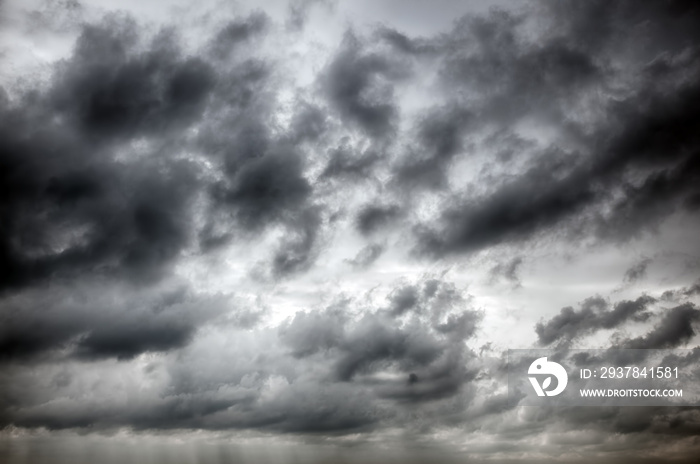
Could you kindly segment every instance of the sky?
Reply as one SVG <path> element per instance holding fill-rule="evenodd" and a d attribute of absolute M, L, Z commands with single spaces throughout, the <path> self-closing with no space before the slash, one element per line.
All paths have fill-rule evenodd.
<path fill-rule="evenodd" d="M 526 407 L 507 397 L 507 349 L 689 349 L 688 366 L 700 365 L 700 5 L 692 1 L 553 1 L 360 0 L 222 1 L 0 0 L 0 463 L 174 462 L 222 463 L 565 462 L 695 462 L 700 451 L 699 407 Z"/>

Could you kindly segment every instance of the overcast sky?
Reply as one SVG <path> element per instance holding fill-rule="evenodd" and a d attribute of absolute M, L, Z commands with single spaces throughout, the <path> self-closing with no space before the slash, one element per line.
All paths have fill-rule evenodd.
<path fill-rule="evenodd" d="M 338 1 L 328 0 L 208 2 L 112 0 L 0 1 L 0 461 L 9 463 L 104 462 L 480 462 L 695 462 L 700 451 L 700 408 L 532 408 L 508 401 L 504 353 L 516 348 L 695 348 L 689 362 L 698 367 L 700 308 L 700 6 L 694 1 Z"/>

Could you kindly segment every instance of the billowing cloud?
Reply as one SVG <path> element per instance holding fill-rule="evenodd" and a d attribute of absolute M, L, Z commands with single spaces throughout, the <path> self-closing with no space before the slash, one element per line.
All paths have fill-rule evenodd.
<path fill-rule="evenodd" d="M 355 35 L 348 33 L 345 37 L 340 51 L 334 58 L 327 69 L 323 84 L 327 93 L 329 101 L 345 121 L 356 125 L 371 136 L 386 136 L 392 131 L 398 114 L 393 100 L 391 82 L 401 77 L 405 72 L 400 64 L 395 60 L 376 54 L 365 54 L 362 49 L 362 45 Z"/>
<path fill-rule="evenodd" d="M 647 349 L 674 348 L 683 345 L 692 339 L 696 334 L 694 326 L 700 317 L 700 311 L 693 304 L 686 304 L 669 309 L 660 322 L 649 332 L 646 335 L 629 340 L 625 344 L 626 347 L 638 349 L 642 348 Z"/>
<path fill-rule="evenodd" d="M 585 300 L 578 311 L 571 307 L 564 307 L 558 315 L 546 322 L 541 322 L 536 325 L 535 330 L 541 343 L 546 345 L 560 339 L 568 341 L 601 329 L 612 329 L 628 321 L 643 321 L 649 318 L 650 313 L 645 310 L 650 304 L 655 302 L 654 298 L 647 296 L 642 296 L 633 301 L 623 301 L 616 303 L 611 310 L 607 301 L 599 297 L 592 297 Z"/>
<path fill-rule="evenodd" d="M 375 204 L 369 204 L 362 208 L 357 215 L 356 224 L 359 231 L 363 234 L 368 235 L 388 225 L 399 217 L 400 213 L 399 207 L 395 205 L 384 206 Z"/>
<path fill-rule="evenodd" d="M 662 459 L 694 463 L 700 419 L 697 408 L 522 408 L 507 389 L 508 348 L 549 348 L 560 357 L 579 344 L 619 349 L 688 349 L 666 359 L 691 370 L 698 365 L 698 206 L 700 202 L 700 50 L 700 8 L 691 1 L 499 2 L 487 9 L 473 2 L 410 2 L 388 17 L 382 2 L 292 2 L 188 7 L 127 2 L 119 13 L 109 1 L 59 2 L 36 6 L 10 1 L 0 3 L 0 301 L 0 440 L 0 461 L 24 459 L 15 444 L 31 435 L 44 445 L 73 432 L 119 443 L 123 436 L 220 440 L 254 442 L 336 450 L 329 459 L 375 462 L 394 449 L 417 451 L 410 459 L 530 462 L 640 462 Z"/>
<path fill-rule="evenodd" d="M 628 269 L 625 273 L 624 277 L 624 281 L 631 283 L 635 282 L 645 277 L 647 273 L 647 269 L 651 261 L 651 260 L 647 258 L 642 260 Z"/>

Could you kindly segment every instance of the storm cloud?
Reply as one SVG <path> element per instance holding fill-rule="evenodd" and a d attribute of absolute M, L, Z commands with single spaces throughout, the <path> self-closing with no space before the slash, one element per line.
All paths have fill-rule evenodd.
<path fill-rule="evenodd" d="M 644 321 L 651 315 L 646 310 L 649 305 L 655 302 L 655 298 L 644 296 L 632 301 L 623 301 L 616 303 L 612 309 L 607 301 L 599 297 L 592 297 L 585 300 L 578 311 L 571 307 L 562 308 L 558 315 L 546 322 L 541 322 L 536 325 L 535 330 L 541 343 L 547 345 L 559 339 L 563 339 L 568 341 L 600 329 L 612 329 L 628 321 Z"/>
<path fill-rule="evenodd" d="M 614 349 L 687 349 L 666 359 L 697 372 L 700 254 L 697 237 L 700 191 L 700 7 L 689 1 L 447 2 L 349 2 L 295 1 L 258 5 L 246 0 L 233 6 L 127 2 L 117 10 L 109 0 L 27 3 L 0 1 L 0 254 L 0 460 L 19 463 L 22 443 L 38 440 L 37 451 L 76 433 L 76 440 L 207 439 L 226 447 L 239 442 L 247 451 L 211 459 L 245 460 L 269 446 L 310 447 L 318 458 L 355 462 L 404 461 L 401 449 L 418 461 L 603 462 L 691 461 L 697 457 L 700 418 L 696 407 L 521 408 L 521 397 L 508 395 L 507 349 L 550 349 L 556 358 L 581 345 Z M 316 458 L 298 454 L 287 459 L 311 463 Z"/>

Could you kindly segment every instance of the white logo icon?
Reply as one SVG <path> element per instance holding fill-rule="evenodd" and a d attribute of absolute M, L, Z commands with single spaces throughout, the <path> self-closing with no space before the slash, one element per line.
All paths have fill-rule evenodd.
<path fill-rule="evenodd" d="M 529 377 L 530 382 L 538 396 L 556 396 L 563 392 L 568 382 L 568 376 L 566 370 L 560 364 L 551 361 L 547 361 L 547 357 L 543 357 L 535 360 L 530 366 L 528 370 L 528 374 L 545 374 L 549 375 L 540 386 L 536 377 Z M 552 376 L 556 377 L 557 381 L 556 389 L 551 390 L 547 390 L 550 385 L 552 380 Z"/>

